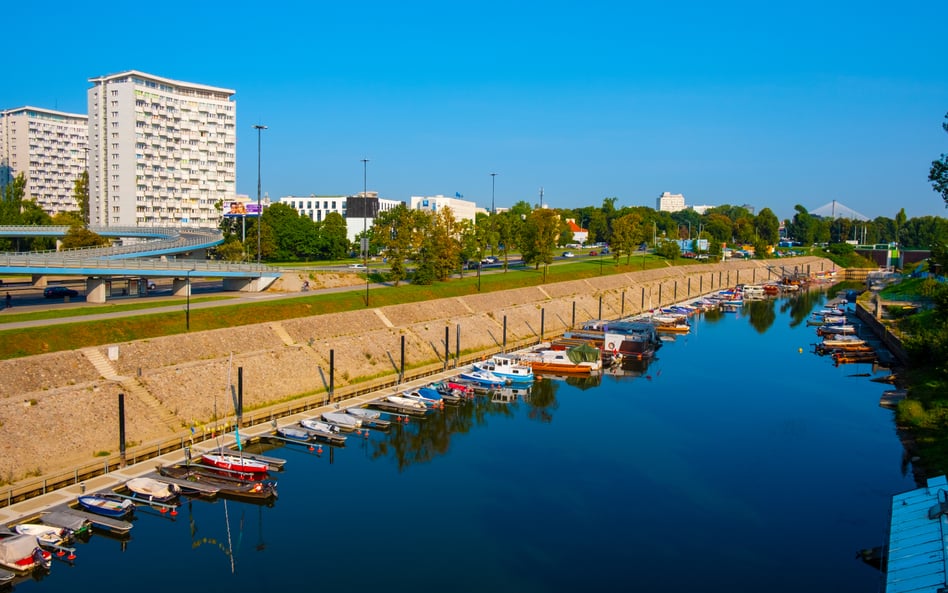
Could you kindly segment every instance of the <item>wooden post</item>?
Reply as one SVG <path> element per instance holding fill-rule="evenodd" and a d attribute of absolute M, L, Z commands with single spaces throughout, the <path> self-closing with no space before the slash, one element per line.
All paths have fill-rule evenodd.
<path fill-rule="evenodd" d="M 118 400 L 119 432 L 119 448 L 120 452 L 121 466 L 125 468 L 126 462 L 126 441 L 125 418 L 125 393 L 118 393 Z"/>

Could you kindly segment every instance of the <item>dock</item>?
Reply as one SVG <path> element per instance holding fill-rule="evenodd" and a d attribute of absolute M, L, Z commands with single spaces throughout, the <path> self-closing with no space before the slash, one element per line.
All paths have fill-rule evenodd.
<path fill-rule="evenodd" d="M 259 461 L 268 465 L 271 469 L 282 470 L 286 463 L 286 459 L 267 456 L 238 450 L 232 447 L 220 447 L 196 454 L 203 455 L 203 453 L 234 455 L 238 455 L 248 459 Z"/>
<path fill-rule="evenodd" d="M 93 528 L 115 534 L 126 534 L 132 529 L 133 525 L 131 522 L 89 512 L 66 505 L 60 505 L 50 509 L 50 511 L 67 513 L 81 519 L 89 522 Z"/>
<path fill-rule="evenodd" d="M 893 496 L 892 500 L 888 542 L 884 549 L 886 566 L 885 589 L 886 593 L 931 593 L 944 590 L 948 582 L 946 578 L 946 550 L 944 544 L 948 531 L 948 503 L 946 499 L 948 484 L 945 475 L 927 479 L 925 487 Z"/>
<path fill-rule="evenodd" d="M 151 478 L 161 482 L 178 485 L 182 490 L 182 492 L 193 492 L 201 496 L 214 497 L 220 490 L 218 487 L 199 482 L 165 476 L 157 472 L 152 472 L 143 475 L 143 477 Z"/>

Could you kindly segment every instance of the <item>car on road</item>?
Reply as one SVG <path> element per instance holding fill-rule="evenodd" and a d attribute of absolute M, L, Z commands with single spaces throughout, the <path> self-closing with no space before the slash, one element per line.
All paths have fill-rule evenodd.
<path fill-rule="evenodd" d="M 350 269 L 358 269 L 363 270 L 367 267 L 363 264 L 357 263 L 353 263 L 355 264 L 349 264 L 348 267 Z"/>
<path fill-rule="evenodd" d="M 574 254 L 570 251 L 565 251 L 567 252 L 563 252 L 562 257 L 566 258 L 570 258 L 574 257 Z"/>
<path fill-rule="evenodd" d="M 44 289 L 44 298 L 51 298 L 78 297 L 78 291 L 69 288 L 65 286 L 51 286 Z"/>
<path fill-rule="evenodd" d="M 588 255 L 591 256 L 597 256 L 598 254 L 598 252 L 596 251 L 590 251 Z"/>

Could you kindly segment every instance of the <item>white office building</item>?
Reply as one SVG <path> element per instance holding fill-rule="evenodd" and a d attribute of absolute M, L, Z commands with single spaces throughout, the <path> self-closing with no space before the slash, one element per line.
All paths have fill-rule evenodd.
<path fill-rule="evenodd" d="M 89 79 L 93 86 L 88 90 L 90 191 L 90 223 L 108 226 L 155 226 L 216 227 L 221 215 L 215 204 L 233 202 L 236 194 L 236 103 L 232 98 L 234 90 L 172 80 L 135 71 Z"/>
<path fill-rule="evenodd" d="M 657 198 L 657 203 L 656 208 L 658 211 L 677 212 L 686 208 L 685 200 L 682 194 L 672 194 L 669 192 L 663 192 L 663 194 Z"/>
<path fill-rule="evenodd" d="M 88 145 L 88 119 L 86 115 L 67 113 L 28 106 L 0 112 L 0 196 L 8 183 L 23 172 L 26 183 L 24 199 L 35 201 L 46 212 L 51 215 L 66 211 L 75 211 L 79 209 L 74 197 L 75 183 L 85 168 L 86 152 Z"/>
<path fill-rule="evenodd" d="M 455 198 L 446 197 L 442 195 L 436 196 L 411 196 L 411 209 L 427 211 L 433 213 L 445 208 L 449 208 L 452 210 L 455 220 L 470 220 L 473 224 L 477 210 L 476 202 Z"/>
<path fill-rule="evenodd" d="M 365 229 L 370 229 L 379 213 L 391 210 L 400 205 L 405 205 L 402 201 L 380 198 L 377 192 L 369 191 L 351 196 L 318 196 L 314 194 L 307 196 L 285 196 L 280 198 L 279 202 L 290 206 L 302 216 L 306 217 L 316 222 L 323 222 L 329 213 L 335 212 L 339 214 L 346 220 L 348 241 L 352 242 Z M 355 205 L 354 209 L 349 208 L 350 203 Z"/>

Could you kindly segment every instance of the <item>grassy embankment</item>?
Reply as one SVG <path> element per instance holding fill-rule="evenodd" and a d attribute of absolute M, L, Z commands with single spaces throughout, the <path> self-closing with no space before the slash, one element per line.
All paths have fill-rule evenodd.
<path fill-rule="evenodd" d="M 948 472 L 948 362 L 944 356 L 948 340 L 945 314 L 937 306 L 938 298 L 945 299 L 948 289 L 932 280 L 911 277 L 880 292 L 880 296 L 886 301 L 893 301 L 892 305 L 884 305 L 885 321 L 901 338 L 913 362 L 905 375 L 905 384 L 910 396 L 900 403 L 897 410 L 897 424 L 910 434 L 915 444 L 915 453 L 921 457 L 921 464 L 930 476 Z"/>
<path fill-rule="evenodd" d="M 148 313 L 146 309 L 171 305 L 184 306 L 184 299 L 150 304 L 137 304 L 70 309 L 59 312 L 46 312 L 47 318 L 143 309 L 143 314 L 97 321 L 74 322 L 0 331 L 0 360 L 100 345 L 186 333 L 184 311 Z M 361 287 L 345 292 L 301 295 L 295 298 L 272 301 L 219 306 L 207 309 L 190 309 L 191 331 L 202 331 L 360 309 L 365 307 L 365 289 Z M 585 258 L 572 262 L 550 266 L 545 275 L 543 269 L 521 268 L 504 273 L 483 273 L 480 278 L 480 292 L 498 291 L 578 279 L 664 267 L 670 264 L 665 259 L 649 255 L 633 257 L 631 265 L 618 264 L 612 259 Z M 370 306 L 379 307 L 468 295 L 478 294 L 478 279 L 475 271 L 467 271 L 464 277 L 430 285 L 401 284 L 398 288 L 370 291 Z M 377 274 L 369 274 L 372 282 L 381 282 L 385 279 Z M 4 318 L 19 321 L 34 314 L 22 314 L 23 318 Z M 208 299 L 191 299 L 192 305 Z M 694 263 L 691 259 L 679 263 Z"/>

